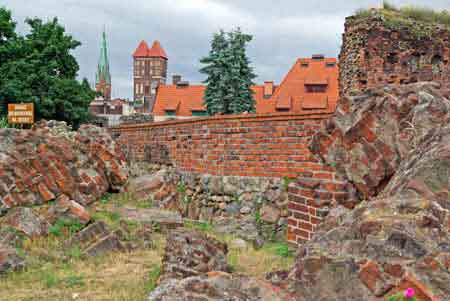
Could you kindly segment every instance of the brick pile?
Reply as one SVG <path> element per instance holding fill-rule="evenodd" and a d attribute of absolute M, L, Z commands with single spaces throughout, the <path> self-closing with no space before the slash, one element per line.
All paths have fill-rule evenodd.
<path fill-rule="evenodd" d="M 6 211 L 13 207 L 37 205 L 54 200 L 64 195 L 84 206 L 96 200 L 108 190 L 117 190 L 127 181 L 128 171 L 124 156 L 106 131 L 91 125 L 84 125 L 77 132 L 57 131 L 54 122 L 43 122 L 30 130 L 0 129 L 0 211 Z"/>

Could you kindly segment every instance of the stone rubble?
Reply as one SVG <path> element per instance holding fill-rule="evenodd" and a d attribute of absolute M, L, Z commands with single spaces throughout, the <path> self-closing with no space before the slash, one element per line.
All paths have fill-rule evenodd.
<path fill-rule="evenodd" d="M 119 190 L 126 182 L 128 178 L 128 168 L 123 154 L 106 130 L 90 125 L 82 125 L 77 132 L 70 132 L 68 127 L 64 123 L 52 121 L 46 122 L 42 121 L 34 126 L 32 130 L 0 129 L 0 212 L 4 213 L 14 207 L 38 205 L 52 201 L 63 195 L 84 206 L 93 202 L 106 192 L 110 190 Z"/>
<path fill-rule="evenodd" d="M 130 246 L 121 241 L 121 235 L 120 231 L 111 231 L 104 221 L 98 221 L 88 226 L 79 232 L 78 232 L 69 240 L 65 244 L 67 248 L 79 247 L 83 255 L 88 256 L 97 256 L 106 254 L 112 252 L 124 252 L 130 250 Z"/>
<path fill-rule="evenodd" d="M 166 245 L 162 271 L 158 287 L 149 294 L 148 300 L 154 301 L 173 300 L 230 300 L 248 301 L 255 300 L 272 301 L 276 300 L 285 301 L 304 301 L 302 297 L 292 294 L 264 280 L 236 274 L 230 274 L 230 268 L 226 261 L 227 245 L 194 230 L 179 229 L 170 233 Z"/>

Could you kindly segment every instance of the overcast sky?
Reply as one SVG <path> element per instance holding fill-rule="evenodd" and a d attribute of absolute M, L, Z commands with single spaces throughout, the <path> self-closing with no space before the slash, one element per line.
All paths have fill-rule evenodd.
<path fill-rule="evenodd" d="M 28 28 L 22 23 L 26 17 L 38 17 L 46 20 L 56 16 L 70 34 L 83 44 L 74 52 L 80 66 L 79 76 L 88 78 L 93 84 L 99 52 L 101 32 L 106 25 L 109 55 L 112 79 L 112 97 L 132 98 L 132 54 L 140 41 L 145 40 L 150 44 L 156 39 L 160 41 L 169 57 L 168 81 L 174 73 L 183 75 L 186 80 L 195 83 L 201 82 L 204 77 L 198 71 L 200 66 L 199 59 L 208 53 L 210 40 L 214 32 L 221 28 L 230 29 L 239 26 L 246 32 L 255 36 L 250 44 L 248 54 L 258 76 L 256 81 L 273 80 L 278 84 L 298 57 L 307 57 L 318 52 L 333 57 L 338 55 L 345 18 L 359 8 L 381 5 L 382 0 L 276 0 L 85 0 L 0 0 L 0 6 L 5 6 L 12 11 L 13 17 L 18 23 L 18 31 L 25 32 Z M 391 0 L 396 5 L 410 4 L 431 6 L 436 9 L 450 9 L 450 0 Z"/>

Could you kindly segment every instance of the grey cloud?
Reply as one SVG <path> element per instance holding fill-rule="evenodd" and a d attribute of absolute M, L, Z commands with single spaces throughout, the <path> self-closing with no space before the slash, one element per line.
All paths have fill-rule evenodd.
<path fill-rule="evenodd" d="M 239 26 L 246 32 L 253 34 L 254 38 L 249 47 L 249 55 L 258 76 L 257 81 L 272 80 L 280 82 L 297 57 L 309 56 L 313 53 L 323 53 L 329 56 L 338 56 L 345 17 L 359 8 L 380 5 L 381 0 L 319 1 L 287 0 L 130 0 L 2 0 L 1 4 L 12 10 L 20 31 L 26 31 L 23 19 L 35 16 L 45 19 L 57 16 L 68 32 L 83 44 L 74 53 L 80 65 L 79 77 L 88 77 L 92 84 L 94 79 L 100 44 L 101 31 L 106 25 L 113 85 L 113 97 L 132 98 L 132 53 L 142 38 L 150 43 L 156 39 L 160 40 L 169 57 L 169 74 L 179 73 L 192 82 L 202 82 L 203 76 L 197 71 L 200 67 L 199 59 L 209 52 L 209 41 L 213 33 L 220 28 L 228 29 Z M 449 0 L 393 0 L 394 4 L 401 5 L 406 4 L 425 5 L 441 9 L 450 9 Z"/>

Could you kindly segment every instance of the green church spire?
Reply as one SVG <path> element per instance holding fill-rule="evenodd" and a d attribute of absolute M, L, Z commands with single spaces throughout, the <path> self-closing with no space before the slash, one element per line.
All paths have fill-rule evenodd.
<path fill-rule="evenodd" d="M 109 69 L 109 62 L 107 52 L 106 34 L 104 29 L 102 39 L 100 54 L 97 71 L 96 74 L 96 84 L 100 83 L 103 79 L 106 84 L 111 84 L 111 77 Z"/>

